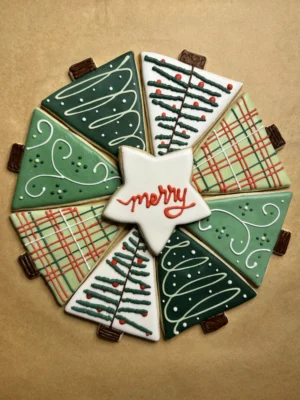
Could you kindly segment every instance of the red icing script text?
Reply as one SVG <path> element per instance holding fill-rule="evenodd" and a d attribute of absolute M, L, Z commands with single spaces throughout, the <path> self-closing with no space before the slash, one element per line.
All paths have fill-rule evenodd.
<path fill-rule="evenodd" d="M 146 208 L 150 208 L 152 206 L 156 206 L 162 202 L 166 205 L 173 200 L 176 204 L 177 202 L 181 203 L 180 205 L 167 207 L 164 209 L 164 213 L 167 218 L 176 218 L 183 214 L 183 210 L 194 207 L 196 205 L 194 202 L 186 206 L 186 200 L 187 188 L 184 188 L 181 195 L 181 189 L 173 187 L 170 185 L 168 185 L 166 190 L 162 185 L 158 185 L 158 194 L 154 193 L 149 193 L 145 192 L 141 194 L 131 196 L 129 200 L 125 201 L 118 199 L 118 203 L 119 202 L 124 205 L 129 205 L 131 202 L 131 212 L 135 211 L 136 204 L 141 205 L 145 200 Z M 175 214 L 173 213 L 175 210 L 179 210 Z"/>

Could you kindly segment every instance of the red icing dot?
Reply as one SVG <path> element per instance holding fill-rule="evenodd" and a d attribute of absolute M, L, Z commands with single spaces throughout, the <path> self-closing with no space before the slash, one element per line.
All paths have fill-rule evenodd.
<path fill-rule="evenodd" d="M 117 287 L 120 285 L 116 282 L 114 282 L 113 281 L 112 286 L 116 288 Z"/>
<path fill-rule="evenodd" d="M 88 299 L 91 299 L 93 297 L 90 295 L 86 295 L 87 300 Z"/>
<path fill-rule="evenodd" d="M 119 320 L 119 322 L 122 326 L 123 325 L 127 322 L 124 320 Z"/>
<path fill-rule="evenodd" d="M 117 264 L 117 260 L 113 259 L 112 262 L 113 265 L 116 265 Z"/>
<path fill-rule="evenodd" d="M 184 130 L 183 129 L 182 134 L 186 134 L 186 130 Z"/>
<path fill-rule="evenodd" d="M 199 102 L 195 101 L 193 104 L 193 106 L 199 107 L 197 106 L 199 106 Z"/>
<path fill-rule="evenodd" d="M 145 285 L 140 285 L 141 290 L 143 290 L 147 287 Z"/>
<path fill-rule="evenodd" d="M 216 101 L 215 97 L 210 97 L 209 101 L 210 100 L 212 102 L 216 102 Z"/>
<path fill-rule="evenodd" d="M 150 336 L 150 334 L 148 333 L 146 333 L 146 336 Z"/>
<path fill-rule="evenodd" d="M 144 254 L 146 251 L 147 250 L 143 250 Z"/>
<path fill-rule="evenodd" d="M 121 249 L 126 250 L 126 247 L 124 246 L 121 247 L 123 248 Z"/>
<path fill-rule="evenodd" d="M 182 75 L 180 74 L 176 74 L 175 77 L 176 79 L 181 80 L 182 79 Z"/>
<path fill-rule="evenodd" d="M 97 310 L 99 313 L 103 311 L 102 310 L 101 308 L 97 308 Z"/>
<path fill-rule="evenodd" d="M 206 116 L 204 115 L 201 116 L 202 119 L 206 119 Z"/>
<path fill-rule="evenodd" d="M 161 94 L 162 93 L 160 89 L 156 89 L 156 94 Z"/>
<path fill-rule="evenodd" d="M 161 144 L 164 145 L 165 143 L 166 142 L 162 141 Z"/>
<path fill-rule="evenodd" d="M 204 81 L 203 83 L 202 81 L 198 83 L 198 86 L 202 87 L 203 89 L 204 85 Z"/>
<path fill-rule="evenodd" d="M 228 84 L 227 87 L 228 90 L 232 90 L 233 89 L 233 85 L 232 84 Z"/>
<path fill-rule="evenodd" d="M 172 107 L 175 108 L 176 108 L 176 104 L 173 104 Z"/>
<path fill-rule="evenodd" d="M 165 117 L 166 115 L 165 111 L 164 113 L 163 111 L 162 116 Z"/>
<path fill-rule="evenodd" d="M 161 62 L 166 62 L 165 59 L 161 59 Z"/>
<path fill-rule="evenodd" d="M 142 264 L 143 262 L 144 261 L 140 258 L 138 258 L 137 262 L 138 264 Z"/>
<path fill-rule="evenodd" d="M 160 78 L 159 80 L 158 78 L 157 83 L 159 83 L 160 85 L 161 81 Z"/>
<path fill-rule="evenodd" d="M 143 312 L 141 315 L 144 317 L 146 317 L 148 314 L 148 312 Z"/>

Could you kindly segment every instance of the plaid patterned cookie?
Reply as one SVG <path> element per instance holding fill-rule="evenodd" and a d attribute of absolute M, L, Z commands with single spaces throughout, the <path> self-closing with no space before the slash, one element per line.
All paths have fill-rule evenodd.
<path fill-rule="evenodd" d="M 235 192 L 246 192 L 258 190 L 266 190 L 282 188 L 290 185 L 289 179 L 276 153 L 253 102 L 248 94 L 243 94 L 235 103 L 196 151 L 194 155 L 194 167 L 192 181 L 197 190 L 202 194 L 215 194 Z"/>
<path fill-rule="evenodd" d="M 30 254 L 35 265 L 52 291 L 59 304 L 63 305 L 77 289 L 87 275 L 91 272 L 120 231 L 120 227 L 102 220 L 103 204 L 91 206 L 82 206 L 48 210 L 44 210 L 14 213 L 10 217 L 12 222 L 26 249 Z"/>

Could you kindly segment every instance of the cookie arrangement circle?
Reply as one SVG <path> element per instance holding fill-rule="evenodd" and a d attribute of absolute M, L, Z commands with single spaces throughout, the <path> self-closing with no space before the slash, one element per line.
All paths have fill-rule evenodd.
<path fill-rule="evenodd" d="M 265 127 L 249 93 L 238 95 L 243 83 L 204 71 L 206 58 L 184 50 L 178 60 L 154 53 L 142 53 L 142 76 L 145 98 L 144 106 L 149 124 L 148 135 L 145 130 L 142 97 L 133 53 L 129 52 L 97 68 L 92 58 L 70 66 L 69 72 L 72 82 L 47 97 L 41 103 L 42 107 L 34 110 L 25 145 L 13 144 L 7 168 L 19 175 L 13 199 L 11 220 L 26 250 L 18 259 L 29 280 L 42 276 L 60 305 L 70 314 L 96 322 L 98 337 L 118 342 L 124 333 L 155 341 L 159 341 L 161 327 L 167 340 L 195 325 L 200 325 L 205 333 L 215 331 L 228 323 L 225 312 L 254 298 L 258 293 L 253 289 L 261 286 L 272 254 L 285 255 L 291 234 L 282 227 L 292 196 L 291 192 L 273 190 L 286 188 L 291 184 L 277 153 L 285 143 L 276 125 Z"/>

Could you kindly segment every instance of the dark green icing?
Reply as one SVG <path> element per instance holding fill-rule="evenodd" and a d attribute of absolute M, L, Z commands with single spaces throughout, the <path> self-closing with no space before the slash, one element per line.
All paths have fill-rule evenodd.
<path fill-rule="evenodd" d="M 241 196 L 232 198 L 207 201 L 211 211 L 211 216 L 201 221 L 188 225 L 187 228 L 196 236 L 205 242 L 241 273 L 257 286 L 261 285 L 271 256 L 287 212 L 292 196 L 291 192 L 276 193 Z"/>
<path fill-rule="evenodd" d="M 158 259 L 158 275 L 162 315 L 165 337 L 168 339 L 181 332 L 213 316 L 226 311 L 243 303 L 256 296 L 256 292 L 242 279 L 207 249 L 183 231 L 176 229 Z"/>
<path fill-rule="evenodd" d="M 13 210 L 28 208 L 43 207 L 51 205 L 60 205 L 104 197 L 111 195 L 121 185 L 118 169 L 114 166 L 96 150 L 84 142 L 40 110 L 36 109 L 33 114 L 30 126 L 12 205 Z"/>
<path fill-rule="evenodd" d="M 55 92 L 42 101 L 42 106 L 50 111 L 72 128 L 110 153 L 117 157 L 119 146 L 124 145 L 135 147 L 146 150 L 146 141 L 144 129 L 142 102 L 133 52 L 128 52 L 102 66 Z"/>

